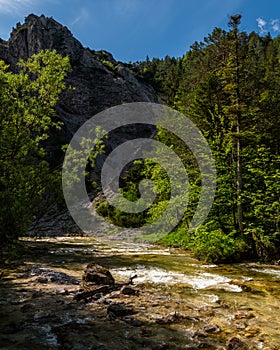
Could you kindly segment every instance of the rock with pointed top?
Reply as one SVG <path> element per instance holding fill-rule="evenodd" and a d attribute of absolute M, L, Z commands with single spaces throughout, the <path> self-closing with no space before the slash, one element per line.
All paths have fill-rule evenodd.
<path fill-rule="evenodd" d="M 63 130 L 66 142 L 85 121 L 97 113 L 107 108 L 124 103 L 137 102 L 158 102 L 157 97 L 152 87 L 138 80 L 130 71 L 124 63 L 116 61 L 111 54 L 103 50 L 97 51 L 86 48 L 73 36 L 69 29 L 56 21 L 52 18 L 31 14 L 25 18 L 24 24 L 18 23 L 11 33 L 8 41 L 0 40 L 0 58 L 10 65 L 11 69 L 15 71 L 18 69 L 16 65 L 19 59 L 25 59 L 45 49 L 51 50 L 55 50 L 64 56 L 69 55 L 73 71 L 66 79 L 68 84 L 72 89 L 63 93 L 57 108 L 58 113 L 65 125 Z M 150 129 L 144 128 L 142 137 L 149 137 L 152 132 Z"/>

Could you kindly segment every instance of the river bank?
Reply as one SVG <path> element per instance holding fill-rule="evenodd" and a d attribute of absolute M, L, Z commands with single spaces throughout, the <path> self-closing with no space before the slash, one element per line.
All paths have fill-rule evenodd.
<path fill-rule="evenodd" d="M 0 306 L 2 314 L 0 324 L 1 332 L 0 349 L 97 349 L 101 350 L 176 349 L 280 349 L 279 325 L 280 321 L 280 294 L 279 290 L 280 270 L 278 266 L 261 266 L 257 264 L 208 265 L 198 261 L 184 251 L 142 244 L 136 244 L 114 241 L 96 240 L 90 237 L 62 237 L 55 239 L 27 240 L 23 241 L 24 253 L 18 261 L 8 261 L 2 270 Z M 73 299 L 80 288 L 80 282 L 85 266 L 92 261 L 109 268 L 116 281 L 122 281 L 135 274 L 139 277 L 135 279 L 136 296 L 117 293 L 85 302 L 78 302 Z M 115 304 L 121 312 L 111 312 Z"/>

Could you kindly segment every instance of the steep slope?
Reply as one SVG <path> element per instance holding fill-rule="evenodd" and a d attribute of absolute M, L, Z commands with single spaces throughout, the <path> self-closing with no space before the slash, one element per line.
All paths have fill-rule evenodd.
<path fill-rule="evenodd" d="M 115 60 L 111 54 L 105 51 L 95 51 L 88 48 L 84 48 L 78 40 L 74 38 L 70 31 L 52 18 L 48 18 L 43 15 L 39 17 L 31 13 L 25 20 L 23 24 L 18 23 L 12 31 L 8 41 L 4 41 L 0 39 L 0 59 L 2 59 L 10 65 L 12 70 L 17 70 L 16 64 L 20 57 L 24 59 L 44 49 L 54 49 L 63 55 L 69 55 L 73 69 L 72 73 L 68 76 L 67 81 L 74 89 L 64 92 L 57 108 L 59 114 L 65 125 L 64 131 L 66 138 L 70 137 L 84 121 L 93 115 L 109 107 L 123 103 L 134 102 L 157 102 L 157 97 L 153 88 L 137 80 L 135 77 L 124 64 Z"/>
<path fill-rule="evenodd" d="M 10 65 L 10 69 L 15 72 L 19 69 L 16 63 L 21 59 L 25 59 L 45 49 L 55 50 L 64 56 L 69 56 L 73 72 L 67 76 L 66 81 L 71 88 L 63 92 L 59 102 L 56 107 L 58 115 L 64 123 L 63 129 L 58 131 L 52 130 L 50 138 L 43 143 L 47 151 L 47 156 L 52 168 L 61 166 L 64 154 L 61 150 L 61 146 L 68 143 L 75 132 L 85 121 L 106 108 L 129 102 L 158 102 L 157 97 L 152 87 L 138 80 L 131 72 L 124 63 L 116 61 L 111 54 L 105 51 L 95 51 L 88 48 L 84 48 L 80 42 L 74 38 L 70 31 L 65 27 L 51 18 L 30 14 L 23 24 L 18 23 L 11 33 L 8 41 L 0 40 L 0 58 Z M 31 230 L 33 232 L 43 232 L 47 234 L 61 234 L 66 227 L 72 227 L 67 213 L 60 214 L 55 205 L 46 211 L 43 207 L 45 215 L 37 220 Z M 142 124 L 124 126 L 111 132 L 105 142 L 107 154 L 119 144 L 129 139 L 140 137 L 153 137 L 155 132 L 155 126 Z M 92 179 L 97 179 L 106 156 L 101 154 L 96 161 L 96 166 L 92 175 Z M 74 231 L 78 230 L 74 224 Z"/>

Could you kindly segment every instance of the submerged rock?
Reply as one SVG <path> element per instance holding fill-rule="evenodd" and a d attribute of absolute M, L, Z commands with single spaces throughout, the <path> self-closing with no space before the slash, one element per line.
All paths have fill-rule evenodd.
<path fill-rule="evenodd" d="M 222 331 L 220 329 L 217 325 L 213 324 L 208 324 L 203 327 L 203 331 L 210 334 L 216 334 Z"/>
<path fill-rule="evenodd" d="M 234 315 L 235 319 L 250 319 L 255 317 L 255 315 L 254 314 L 250 312 L 250 313 L 242 311 L 239 311 Z"/>
<path fill-rule="evenodd" d="M 170 324 L 179 322 L 186 318 L 186 317 L 175 311 L 167 315 L 158 317 L 156 320 L 156 323 L 161 324 Z"/>
<path fill-rule="evenodd" d="M 36 282 L 41 283 L 48 283 L 48 281 L 49 281 L 47 277 L 42 277 L 44 276 L 36 278 Z"/>
<path fill-rule="evenodd" d="M 27 272 L 27 276 L 39 276 L 35 278 L 35 281 L 39 283 L 47 283 L 51 282 L 56 284 L 60 284 L 75 285 L 79 284 L 79 281 L 75 278 L 63 272 L 58 272 L 50 269 L 42 268 L 32 268 L 28 271 Z"/>
<path fill-rule="evenodd" d="M 229 350 L 262 349 L 270 350 L 279 348 L 278 315 L 278 290 L 279 280 L 275 281 L 275 288 L 272 295 L 267 294 L 265 301 L 261 297 L 249 298 L 247 293 L 230 294 L 224 290 L 214 295 L 206 291 L 194 292 L 187 286 L 179 283 L 170 285 L 154 283 L 137 283 L 138 295 L 121 294 L 121 289 L 130 291 L 132 279 L 127 280 L 129 275 L 139 271 L 131 268 L 132 262 L 142 263 L 142 255 L 136 258 L 131 255 L 121 261 L 124 265 L 119 276 L 116 272 L 116 267 L 121 263 L 118 255 L 110 255 L 109 259 L 94 257 L 99 263 L 106 261 L 115 280 L 114 285 L 97 285 L 89 292 L 80 290 L 79 286 L 58 283 L 62 281 L 67 282 L 69 277 L 76 276 L 81 280 L 88 257 L 73 253 L 67 248 L 67 253 L 59 258 L 66 263 L 59 263 L 56 255 L 48 255 L 50 244 L 48 239 L 47 244 L 39 242 L 26 242 L 30 248 L 27 258 L 28 264 L 13 266 L 6 274 L 7 278 L 0 285 L 0 304 L 4 316 L 0 320 L 0 348 L 14 350 L 22 349 L 105 350 L 145 350 L 166 349 L 171 350 L 194 349 Z M 61 255 L 61 247 L 65 248 L 65 242 L 69 243 L 69 237 L 61 242 L 55 243 L 56 247 L 50 246 Z M 36 277 L 47 276 L 49 283 L 44 284 L 36 282 Z M 96 247 L 95 239 L 82 238 L 86 249 L 90 242 Z M 81 250 L 81 239 L 75 239 L 76 248 Z M 41 254 L 34 255 L 29 253 L 33 248 L 37 253 L 39 245 Z M 151 259 L 155 265 L 154 255 L 146 255 L 144 259 Z M 180 263 L 183 262 L 185 269 L 185 257 L 180 255 Z M 101 267 L 101 274 L 109 269 Z M 269 307 L 275 312 L 265 313 Z M 103 252 L 108 247 L 102 244 Z M 161 258 L 166 263 L 166 254 Z M 73 297 L 79 295 L 74 303 Z M 109 277 L 105 274 L 105 281 Z M 89 268 L 95 264 L 89 264 Z M 77 302 L 80 297 L 81 302 Z"/>
<path fill-rule="evenodd" d="M 240 339 L 236 337 L 233 337 L 229 339 L 226 344 L 227 348 L 227 350 L 247 350 L 248 348 L 247 344 L 245 343 Z"/>

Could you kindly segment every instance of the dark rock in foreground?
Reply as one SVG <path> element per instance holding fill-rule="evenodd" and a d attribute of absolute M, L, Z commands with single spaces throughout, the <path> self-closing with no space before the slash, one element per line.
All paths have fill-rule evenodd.
<path fill-rule="evenodd" d="M 108 269 L 104 267 L 94 263 L 89 263 L 86 267 L 82 280 L 81 284 L 82 290 L 77 293 L 74 297 L 76 301 L 92 299 L 93 298 L 97 300 L 107 296 L 112 297 L 116 297 L 132 295 L 137 295 L 138 291 L 129 286 L 133 284 L 133 279 L 137 277 L 136 275 L 129 278 L 127 282 L 121 283 L 116 283 L 113 277 Z"/>
<path fill-rule="evenodd" d="M 109 270 L 102 266 L 98 265 L 94 263 L 89 263 L 86 268 L 82 279 L 82 285 L 84 290 L 89 290 L 93 288 L 98 286 L 103 285 L 113 286 L 115 283 L 115 281 Z"/>

